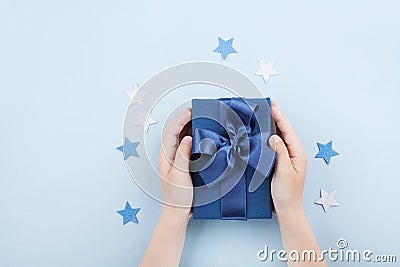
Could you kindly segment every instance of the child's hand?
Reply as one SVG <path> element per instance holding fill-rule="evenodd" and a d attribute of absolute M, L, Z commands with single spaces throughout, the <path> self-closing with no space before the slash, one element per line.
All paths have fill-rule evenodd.
<path fill-rule="evenodd" d="M 193 199 L 193 187 L 191 177 L 189 173 L 189 162 L 192 146 L 192 136 L 185 136 L 179 144 L 179 137 L 188 133 L 181 132 L 186 123 L 190 121 L 191 117 L 191 109 L 186 109 L 170 122 L 164 131 L 160 151 L 158 162 L 159 171 L 161 179 L 161 183 L 163 192 L 163 214 L 168 216 L 171 215 L 177 219 L 182 218 L 187 222 L 190 217 L 190 212 Z"/>
<path fill-rule="evenodd" d="M 287 256 L 292 251 L 296 251 L 303 256 L 305 251 L 313 251 L 319 260 L 323 255 L 306 217 L 302 204 L 302 195 L 306 172 L 307 159 L 298 136 L 285 115 L 275 101 L 271 101 L 271 112 L 283 137 L 284 141 L 278 136 L 274 135 L 270 137 L 269 142 L 271 148 L 275 150 L 277 155 L 274 175 L 271 182 L 271 190 L 277 219 L 279 224 L 282 237 L 282 242 Z M 313 266 L 317 267 L 327 267 L 326 261 L 312 261 L 305 259 L 297 261 L 287 257 L 288 261 L 288 266 L 309 267 Z"/>
<path fill-rule="evenodd" d="M 307 159 L 299 139 L 294 129 L 276 102 L 272 101 L 271 104 L 271 111 L 272 115 L 275 120 L 284 140 L 284 143 L 279 136 L 275 135 L 271 136 L 269 140 L 270 147 L 276 151 L 277 155 L 274 175 L 271 182 L 271 186 L 272 196 L 277 217 L 286 215 L 287 214 L 296 214 L 303 211 L 302 204 L 302 195 L 306 171 Z"/>
<path fill-rule="evenodd" d="M 181 256 L 184 244 L 186 229 L 191 214 L 190 214 L 193 198 L 193 187 L 191 178 L 189 172 L 189 159 L 191 154 L 192 142 L 191 136 L 186 136 L 186 132 L 182 130 L 186 123 L 190 121 L 191 117 L 191 110 L 187 109 L 170 122 L 164 131 L 160 151 L 158 162 L 159 171 L 163 193 L 163 209 L 158 223 L 140 264 L 141 267 L 163 266 L 165 267 L 174 266 L 178 266 Z M 185 135 L 181 142 L 178 138 Z"/>

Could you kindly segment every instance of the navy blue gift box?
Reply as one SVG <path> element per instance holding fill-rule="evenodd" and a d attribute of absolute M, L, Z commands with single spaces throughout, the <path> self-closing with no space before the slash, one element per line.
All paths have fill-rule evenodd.
<path fill-rule="evenodd" d="M 242 98 L 223 98 L 219 99 L 192 99 L 192 152 L 190 169 L 194 188 L 193 219 L 224 219 L 231 220 L 268 219 L 272 218 L 272 202 L 270 186 L 276 154 L 268 145 L 268 140 L 271 135 L 276 134 L 275 123 L 270 112 L 270 98 L 262 98 L 246 99 Z"/>

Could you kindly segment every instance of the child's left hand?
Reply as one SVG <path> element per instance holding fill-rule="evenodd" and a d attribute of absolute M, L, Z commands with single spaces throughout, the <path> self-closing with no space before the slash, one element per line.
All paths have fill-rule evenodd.
<path fill-rule="evenodd" d="M 162 142 L 158 162 L 159 171 L 163 193 L 163 214 L 172 215 L 175 217 L 184 218 L 187 222 L 191 215 L 191 209 L 193 198 L 193 187 L 191 177 L 189 173 L 189 163 L 192 146 L 192 136 L 184 136 L 180 143 L 179 136 L 187 133 L 182 133 L 182 129 L 191 120 L 191 109 L 186 109 L 170 122 L 163 132 Z"/>

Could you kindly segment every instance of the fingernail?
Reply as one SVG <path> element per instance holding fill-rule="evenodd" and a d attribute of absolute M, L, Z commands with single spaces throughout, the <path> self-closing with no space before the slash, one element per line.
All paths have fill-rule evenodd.
<path fill-rule="evenodd" d="M 191 144 L 192 142 L 192 137 L 190 136 L 186 136 L 182 139 L 182 143 L 187 144 Z"/>
<path fill-rule="evenodd" d="M 279 142 L 280 142 L 280 138 L 276 135 L 274 135 L 270 137 L 270 140 L 271 144 L 275 144 Z"/>

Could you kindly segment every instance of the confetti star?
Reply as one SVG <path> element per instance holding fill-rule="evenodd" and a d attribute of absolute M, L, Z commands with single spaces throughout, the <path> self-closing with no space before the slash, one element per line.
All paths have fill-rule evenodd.
<path fill-rule="evenodd" d="M 320 198 L 314 203 L 317 204 L 322 205 L 323 208 L 325 213 L 327 212 L 330 207 L 334 206 L 338 206 L 339 204 L 335 201 L 334 196 L 336 192 L 336 190 L 330 193 L 328 193 L 322 189 L 321 188 L 320 195 L 321 193 L 321 198 Z"/>
<path fill-rule="evenodd" d="M 132 91 L 127 91 L 126 94 L 130 97 L 130 101 L 129 105 L 132 105 L 136 103 L 143 106 L 143 98 L 146 94 L 146 92 L 143 92 L 139 87 L 136 83 Z"/>
<path fill-rule="evenodd" d="M 274 61 L 272 61 L 268 63 L 263 62 L 262 60 L 258 60 L 259 68 L 255 75 L 262 76 L 264 80 L 265 84 L 269 79 L 270 77 L 278 74 L 278 72 L 274 69 L 273 64 L 274 66 Z"/>
<path fill-rule="evenodd" d="M 127 224 L 129 222 L 133 222 L 137 224 L 138 222 L 138 220 L 136 216 L 140 209 L 141 208 L 132 208 L 128 201 L 127 200 L 124 210 L 120 210 L 116 212 L 119 214 L 123 217 L 123 225 Z"/>
<path fill-rule="evenodd" d="M 318 147 L 319 151 L 315 156 L 315 158 L 322 158 L 325 160 L 326 164 L 329 164 L 330 162 L 331 157 L 339 155 L 339 153 L 334 150 L 333 151 L 332 144 L 332 140 L 326 144 L 322 144 L 317 142 Z"/>
<path fill-rule="evenodd" d="M 124 141 L 124 145 L 121 146 L 117 148 L 119 151 L 123 152 L 124 158 L 124 160 L 128 159 L 131 156 L 135 157 L 139 157 L 139 156 L 136 150 L 138 145 L 139 145 L 139 142 L 132 142 L 126 137 Z"/>
<path fill-rule="evenodd" d="M 219 46 L 212 51 L 215 52 L 220 53 L 224 61 L 230 53 L 236 53 L 238 52 L 232 47 L 232 45 L 234 38 L 232 38 L 226 41 L 219 37 L 218 38 L 219 42 Z"/>
<path fill-rule="evenodd" d="M 143 126 L 146 132 L 148 132 L 149 126 L 154 124 L 158 123 L 157 121 L 153 119 L 150 115 L 147 115 L 147 113 L 139 112 L 137 112 L 137 119 L 134 123 L 134 125 L 141 126 Z"/>

